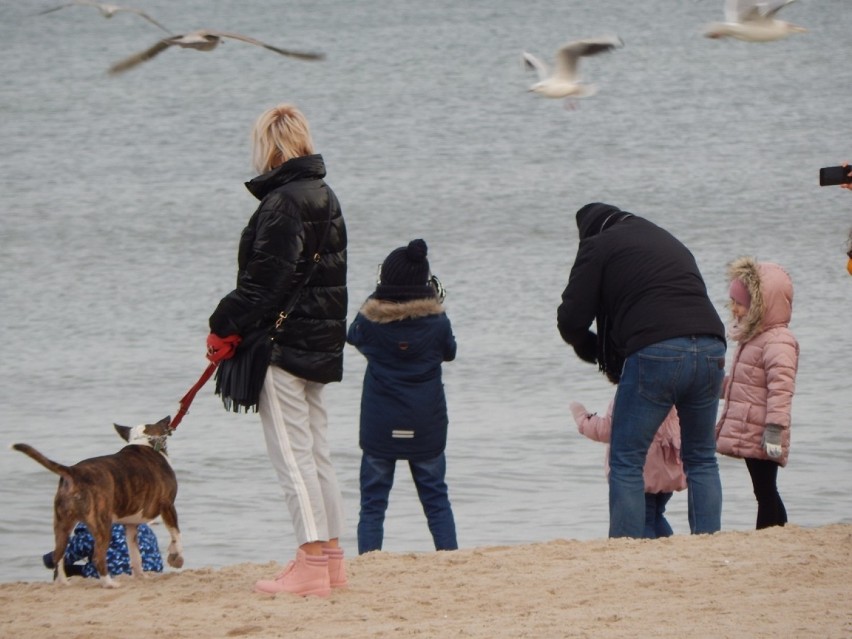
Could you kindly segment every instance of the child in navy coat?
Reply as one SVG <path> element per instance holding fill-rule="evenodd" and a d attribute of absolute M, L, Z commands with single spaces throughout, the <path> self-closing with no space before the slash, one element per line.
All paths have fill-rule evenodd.
<path fill-rule="evenodd" d="M 454 519 L 445 479 L 446 469 L 445 448 L 447 439 L 448 413 L 442 378 L 442 363 L 456 358 L 456 344 L 450 322 L 443 308 L 443 289 L 430 272 L 426 243 L 420 238 L 390 253 L 383 263 L 376 290 L 365 302 L 349 328 L 347 340 L 368 359 L 362 389 L 359 442 L 362 452 L 360 475 L 361 504 L 357 533 L 359 554 L 382 548 L 385 515 L 397 460 L 407 460 L 428 524 L 436 550 L 458 549 Z"/>

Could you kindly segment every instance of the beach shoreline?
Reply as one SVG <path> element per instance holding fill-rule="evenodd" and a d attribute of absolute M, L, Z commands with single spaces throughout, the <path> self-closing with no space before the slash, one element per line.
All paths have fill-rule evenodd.
<path fill-rule="evenodd" d="M 97 581 L 76 579 L 67 588 L 49 581 L 0 583 L 0 636 L 18 639 L 61 637 L 111 638 L 284 637 L 294 638 L 427 637 L 512 638 L 521 637 L 841 637 L 852 635 L 852 524 L 835 524 L 814 528 L 788 527 L 697 536 L 681 535 L 659 540 L 608 539 L 588 541 L 560 539 L 542 543 L 462 549 L 451 552 L 373 553 L 348 558 L 349 588 L 335 590 L 329 598 L 257 595 L 251 591 L 254 580 L 272 576 L 280 567 L 276 562 L 166 572 L 137 580 L 122 575 L 119 589 L 103 589 Z"/>

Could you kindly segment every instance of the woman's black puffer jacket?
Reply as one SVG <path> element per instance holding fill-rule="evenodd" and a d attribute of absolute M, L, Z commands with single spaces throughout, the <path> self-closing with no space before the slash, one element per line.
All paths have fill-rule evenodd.
<path fill-rule="evenodd" d="M 323 383 L 341 380 L 346 332 L 347 294 L 346 279 L 347 257 L 347 234 L 340 206 L 334 193 L 323 181 L 326 171 L 321 154 L 290 159 L 280 166 L 247 182 L 245 187 L 262 202 L 242 232 L 239 245 L 237 287 L 222 299 L 209 320 L 210 330 L 222 337 L 234 334 L 245 335 L 259 324 L 272 326 L 288 299 L 291 291 L 298 285 L 329 225 L 319 264 L 302 290 L 293 309 L 275 332 L 271 363 L 303 379 Z"/>

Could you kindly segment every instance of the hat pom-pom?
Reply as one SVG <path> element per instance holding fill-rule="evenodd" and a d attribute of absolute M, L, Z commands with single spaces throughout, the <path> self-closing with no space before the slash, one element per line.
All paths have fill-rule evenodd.
<path fill-rule="evenodd" d="M 413 262 L 423 262 L 426 258 L 428 249 L 424 240 L 420 239 L 414 239 L 407 245 L 406 254 L 407 259 Z"/>

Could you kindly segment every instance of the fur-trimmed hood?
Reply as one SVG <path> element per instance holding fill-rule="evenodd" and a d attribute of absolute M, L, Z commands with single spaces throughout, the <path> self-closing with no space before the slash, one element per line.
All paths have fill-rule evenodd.
<path fill-rule="evenodd" d="M 741 257 L 730 263 L 728 267 L 729 282 L 738 279 L 746 286 L 751 298 L 748 312 L 737 328 L 737 340 L 744 343 L 767 329 L 779 326 L 788 327 L 792 313 L 793 291 L 792 279 L 780 265 L 769 262 L 758 262 L 754 257 Z"/>
<path fill-rule="evenodd" d="M 381 324 L 410 319 L 416 319 L 433 315 L 438 315 L 444 312 L 444 308 L 441 302 L 436 298 L 422 298 L 404 302 L 389 301 L 370 297 L 359 310 L 367 320 Z"/>

